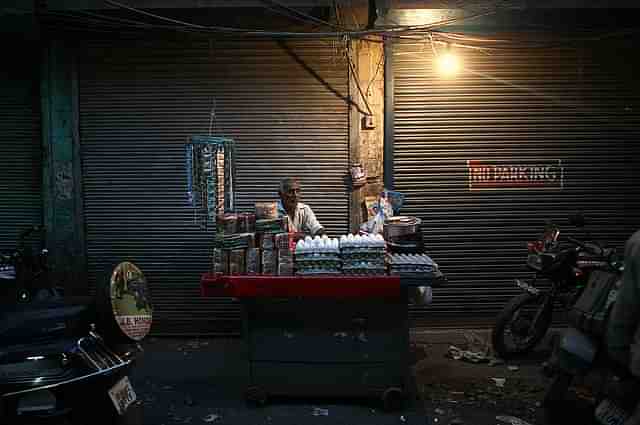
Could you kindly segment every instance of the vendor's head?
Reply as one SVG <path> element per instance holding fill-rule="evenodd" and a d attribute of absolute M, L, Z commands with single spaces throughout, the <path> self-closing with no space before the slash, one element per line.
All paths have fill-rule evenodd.
<path fill-rule="evenodd" d="M 297 178 L 285 178 L 280 181 L 279 194 L 281 200 L 283 205 L 286 210 L 293 210 L 297 205 L 299 201 L 300 197 L 300 186 L 299 182 Z"/>

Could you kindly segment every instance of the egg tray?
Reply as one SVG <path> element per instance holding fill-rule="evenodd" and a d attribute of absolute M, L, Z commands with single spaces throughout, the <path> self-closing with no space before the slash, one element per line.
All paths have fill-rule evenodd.
<path fill-rule="evenodd" d="M 335 254 L 329 254 L 322 253 L 318 254 L 295 254 L 296 261 L 303 261 L 301 262 L 308 261 L 342 261 L 341 257 Z"/>
<path fill-rule="evenodd" d="M 358 247 L 344 246 L 340 246 L 340 251 L 342 254 L 363 253 L 373 253 L 383 255 L 385 254 L 385 247 Z"/>
<path fill-rule="evenodd" d="M 343 274 L 340 270 L 332 269 L 315 269 L 313 270 L 297 270 L 296 273 L 297 276 L 326 276 L 324 275 L 339 276 Z"/>
<path fill-rule="evenodd" d="M 369 276 L 374 275 L 378 276 L 379 275 L 386 275 L 386 271 L 383 267 L 382 269 L 378 268 L 372 269 L 374 268 L 354 268 L 350 269 L 343 269 L 343 275 L 364 275 Z"/>
<path fill-rule="evenodd" d="M 338 269 L 342 268 L 343 264 L 341 261 L 329 260 L 325 261 L 307 262 L 302 262 L 296 261 L 295 264 L 297 269 L 302 270 L 307 270 L 320 268 L 325 269 Z"/>

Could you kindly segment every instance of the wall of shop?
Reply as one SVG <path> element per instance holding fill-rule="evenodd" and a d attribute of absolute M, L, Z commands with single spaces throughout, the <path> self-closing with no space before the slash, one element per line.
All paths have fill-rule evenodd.
<path fill-rule="evenodd" d="M 629 235 L 639 227 L 640 203 L 638 140 L 640 133 L 640 91 L 631 71 L 638 66 L 632 40 L 616 38 L 601 42 L 554 48 L 493 50 L 489 52 L 461 48 L 454 51 L 463 59 L 463 67 L 455 78 L 444 79 L 435 69 L 433 49 L 426 41 L 406 40 L 392 46 L 392 75 L 387 76 L 392 91 L 390 104 L 394 125 L 387 137 L 393 154 L 386 168 L 391 171 L 395 189 L 406 194 L 406 206 L 401 213 L 420 217 L 427 249 L 450 279 L 447 287 L 434 290 L 434 303 L 428 308 L 414 308 L 411 312 L 416 324 L 474 324 L 490 322 L 509 298 L 518 292 L 513 279 L 531 276 L 525 267 L 526 243 L 540 234 L 547 219 L 560 225 L 563 234 L 583 235 L 566 224 L 569 215 L 582 210 L 592 223 L 588 228 L 595 238 L 620 249 Z M 553 172 L 534 183 L 524 174 L 510 179 L 494 179 L 496 167 L 513 167 L 524 164 L 546 167 Z"/>
<path fill-rule="evenodd" d="M 213 232 L 201 227 L 187 203 L 184 146 L 190 135 L 207 134 L 229 136 L 236 140 L 238 211 L 252 211 L 255 201 L 276 200 L 279 178 L 297 175 L 301 180 L 303 201 L 311 205 L 320 220 L 331 234 L 345 234 L 348 229 L 349 211 L 348 174 L 349 152 L 349 96 L 348 69 L 343 53 L 330 41 L 277 42 L 273 41 L 185 39 L 139 38 L 135 40 L 113 38 L 89 41 L 80 47 L 78 59 L 79 111 L 83 167 L 82 171 L 89 283 L 91 287 L 106 276 L 106 270 L 116 261 L 127 259 L 135 261 L 147 276 L 156 310 L 154 332 L 165 334 L 225 334 L 239 331 L 239 306 L 230 299 L 204 300 L 199 296 L 199 275 L 208 270 Z"/>
<path fill-rule="evenodd" d="M 33 225 L 42 224 L 42 175 L 41 170 L 43 158 L 41 147 L 40 129 L 41 125 L 40 117 L 39 60 L 37 53 L 37 44 L 32 40 L 26 40 L 13 34 L 0 33 L 3 37 L 0 43 L 4 58 L 0 67 L 0 135 L 0 168 L 2 172 L 2 184 L 0 184 L 0 197 L 2 204 L 0 211 L 0 250 L 9 250 L 15 248 L 19 232 Z M 30 56 L 25 55 L 24 51 L 33 51 L 37 54 Z M 2 19 L 2 24 L 9 21 Z"/>

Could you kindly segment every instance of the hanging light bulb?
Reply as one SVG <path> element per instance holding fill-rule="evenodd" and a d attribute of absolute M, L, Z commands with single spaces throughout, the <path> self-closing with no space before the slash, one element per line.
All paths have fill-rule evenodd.
<path fill-rule="evenodd" d="M 446 49 L 444 53 L 440 54 L 436 57 L 436 67 L 439 74 L 443 77 L 448 78 L 452 78 L 456 76 L 460 70 L 462 66 L 460 58 L 452 52 L 448 43 Z"/>

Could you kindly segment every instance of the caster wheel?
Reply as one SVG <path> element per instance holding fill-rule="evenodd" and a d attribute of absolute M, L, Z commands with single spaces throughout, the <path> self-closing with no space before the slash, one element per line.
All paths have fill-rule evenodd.
<path fill-rule="evenodd" d="M 246 389 L 245 398 L 248 403 L 254 406 L 261 407 L 266 405 L 268 396 L 266 392 L 259 387 L 255 386 L 252 386 Z"/>
<path fill-rule="evenodd" d="M 405 399 L 405 395 L 402 389 L 396 387 L 392 387 L 385 390 L 382 396 L 383 409 L 386 411 L 396 411 L 401 410 L 404 406 Z"/>

